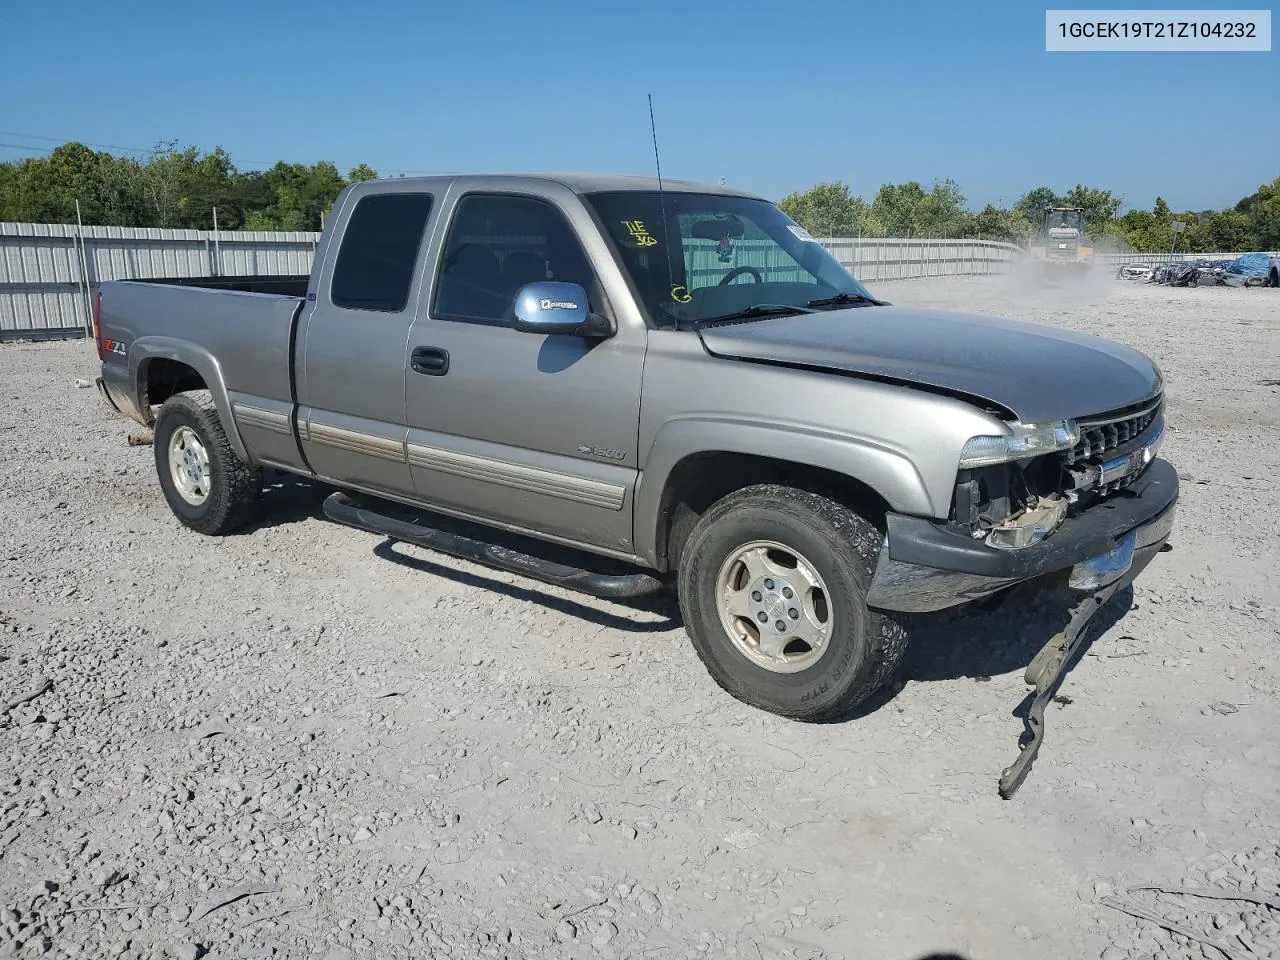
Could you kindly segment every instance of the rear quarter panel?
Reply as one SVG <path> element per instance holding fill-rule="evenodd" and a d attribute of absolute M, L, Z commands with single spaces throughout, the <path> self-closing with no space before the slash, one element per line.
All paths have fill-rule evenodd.
<path fill-rule="evenodd" d="M 289 350 L 293 317 L 303 301 L 298 297 L 204 289 L 151 283 L 113 282 L 102 286 L 101 336 L 114 344 L 103 363 L 104 380 L 126 414 L 146 424 L 152 420 L 146 396 L 147 366 L 159 357 L 187 364 L 200 374 L 211 392 L 225 429 L 238 455 L 249 460 L 261 455 L 263 446 L 273 442 L 257 433 L 292 438 L 286 422 L 292 408 Z M 258 422 L 272 424 L 272 428 L 248 426 L 249 444 L 233 417 L 232 404 L 268 412 Z"/>

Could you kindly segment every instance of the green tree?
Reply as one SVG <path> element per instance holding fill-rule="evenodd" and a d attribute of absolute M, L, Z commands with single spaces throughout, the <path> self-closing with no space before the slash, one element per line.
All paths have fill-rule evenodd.
<path fill-rule="evenodd" d="M 885 184 L 880 187 L 871 203 L 871 213 L 889 236 L 897 236 L 922 235 L 917 225 L 916 212 L 927 195 L 922 186 L 915 180 L 900 185 L 894 184 Z"/>
<path fill-rule="evenodd" d="M 76 202 L 80 203 L 81 215 L 86 223 L 103 222 L 103 206 L 101 165 L 110 155 L 96 153 L 78 142 L 69 142 L 54 149 L 48 157 L 24 159 L 7 179 L 4 206 L 7 218 L 24 221 L 67 223 L 76 223 Z"/>
<path fill-rule="evenodd" d="M 1280 249 L 1280 177 L 1270 183 L 1262 185 L 1256 193 L 1240 201 L 1236 207 L 1236 212 L 1244 213 L 1250 219 L 1256 239 L 1256 246 L 1261 249 L 1268 250 Z"/>
<path fill-rule="evenodd" d="M 972 235 L 982 239 L 998 240 L 1014 243 L 1025 243 L 1031 234 L 1031 224 L 1019 211 L 1004 210 L 988 203 L 980 213 L 971 218 L 969 231 Z"/>
<path fill-rule="evenodd" d="M 1084 217 L 1086 234 L 1093 237 L 1104 233 L 1109 222 L 1114 219 L 1123 201 L 1107 190 L 1084 186 L 1077 184 L 1063 198 L 1063 205 L 1082 208 Z"/>
<path fill-rule="evenodd" d="M 965 197 L 955 181 L 948 179 L 935 183 L 928 192 L 916 180 L 900 184 L 884 184 L 877 193 L 870 207 L 871 216 L 892 236 L 959 236 L 971 231 L 971 215 L 964 209 Z"/>
<path fill-rule="evenodd" d="M 1220 211 L 1209 211 L 1200 215 L 1183 214 L 1178 218 L 1191 220 L 1183 241 L 1187 250 L 1201 252 L 1227 252 L 1256 250 L 1260 246 L 1254 224 L 1247 214 L 1232 210 Z"/>
<path fill-rule="evenodd" d="M 351 183 L 355 183 L 371 181 L 379 178 L 378 172 L 366 164 L 362 163 L 348 171 L 347 180 Z"/>
<path fill-rule="evenodd" d="M 1046 186 L 1039 186 L 1022 195 L 1014 205 L 1014 211 L 1020 214 L 1031 224 L 1037 227 L 1042 224 L 1044 211 L 1046 207 L 1062 205 L 1061 199 L 1054 190 Z"/>
<path fill-rule="evenodd" d="M 858 235 L 866 212 L 866 204 L 861 198 L 853 195 L 846 184 L 838 181 L 816 185 L 801 193 L 792 193 L 780 201 L 779 206 L 787 215 L 814 235 L 820 237 L 846 237 Z"/>
<path fill-rule="evenodd" d="M 1135 250 L 1141 252 L 1158 251 L 1161 247 L 1161 241 L 1165 241 L 1164 249 L 1168 249 L 1167 241 L 1169 237 L 1167 226 L 1160 223 L 1152 212 L 1143 210 L 1132 210 L 1120 217 L 1116 225 L 1119 237 Z"/>
<path fill-rule="evenodd" d="M 278 163 L 267 172 L 249 175 L 242 185 L 242 194 L 245 204 L 245 229 L 296 231 L 320 230 L 322 217 L 346 185 L 335 165 L 325 160 L 312 165 Z"/>

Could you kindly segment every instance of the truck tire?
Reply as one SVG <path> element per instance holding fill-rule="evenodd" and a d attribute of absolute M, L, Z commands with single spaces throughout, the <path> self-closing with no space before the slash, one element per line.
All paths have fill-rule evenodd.
<path fill-rule="evenodd" d="M 223 535 L 241 528 L 255 516 L 262 488 L 262 470 L 241 461 L 231 448 L 210 393 L 204 390 L 173 394 L 162 406 L 154 429 L 154 455 L 161 488 L 175 516 L 187 527 L 208 535 Z"/>
<path fill-rule="evenodd" d="M 729 494 L 707 510 L 691 532 L 681 557 L 678 575 L 679 600 L 684 623 L 698 655 L 716 682 L 737 699 L 779 715 L 806 721 L 830 720 L 843 715 L 875 693 L 893 674 L 906 650 L 907 634 L 901 623 L 889 614 L 867 608 L 865 600 L 883 537 L 871 523 L 841 504 L 820 495 L 780 485 L 757 485 Z"/>

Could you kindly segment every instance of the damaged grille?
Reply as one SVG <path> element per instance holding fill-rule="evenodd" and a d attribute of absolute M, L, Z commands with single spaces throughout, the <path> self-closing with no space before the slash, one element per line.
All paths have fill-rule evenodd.
<path fill-rule="evenodd" d="M 986 540 L 992 546 L 1015 550 L 1049 535 L 1062 520 L 1133 484 L 1142 475 L 1158 453 L 1164 430 L 1163 395 L 1115 411 L 1076 420 L 1081 436 L 1072 450 L 959 471 L 953 497 L 951 519 L 972 537 Z"/>
<path fill-rule="evenodd" d="M 1069 452 L 1068 463 L 1095 457 L 1117 448 L 1142 434 L 1158 416 L 1161 410 L 1161 401 L 1157 400 L 1139 413 L 1123 413 L 1114 418 L 1110 416 L 1079 422 L 1081 438 L 1078 444 Z"/>
<path fill-rule="evenodd" d="M 1109 414 L 1078 421 L 1081 434 L 1080 442 L 1066 456 L 1066 472 L 1073 482 L 1068 485 L 1080 493 L 1089 489 L 1105 495 L 1125 488 L 1140 476 L 1146 467 L 1111 478 L 1108 474 L 1109 465 L 1141 446 L 1137 442 L 1162 418 L 1163 398 L 1159 397 L 1153 401 Z"/>

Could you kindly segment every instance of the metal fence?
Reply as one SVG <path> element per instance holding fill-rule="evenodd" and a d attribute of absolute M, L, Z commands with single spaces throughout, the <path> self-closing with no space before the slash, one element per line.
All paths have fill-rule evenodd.
<path fill-rule="evenodd" d="M 100 226 L 80 228 L 63 224 L 0 223 L 0 339 L 36 339 L 84 336 L 89 326 L 91 298 L 101 281 L 150 278 L 176 278 L 213 275 L 242 276 L 309 273 L 318 234 L 298 232 L 222 232 Z"/>
<path fill-rule="evenodd" d="M 859 280 L 870 282 L 942 276 L 1000 274 L 1008 272 L 1027 252 L 1012 243 L 973 239 L 881 238 L 834 238 L 820 241 Z"/>
<path fill-rule="evenodd" d="M 209 231 L 14 223 L 0 223 L 0 339 L 40 339 L 84 336 L 89 328 L 92 298 L 101 282 L 109 280 L 206 276 L 249 276 L 309 273 L 319 233 Z M 1005 272 L 1024 253 L 1012 244 L 981 240 L 832 238 L 819 241 L 857 278 L 870 282 L 921 277 Z M 766 263 L 764 253 L 744 244 L 731 265 L 751 265 L 770 270 L 770 279 L 785 279 L 783 265 Z M 710 250 L 695 253 L 692 273 L 724 270 Z"/>

